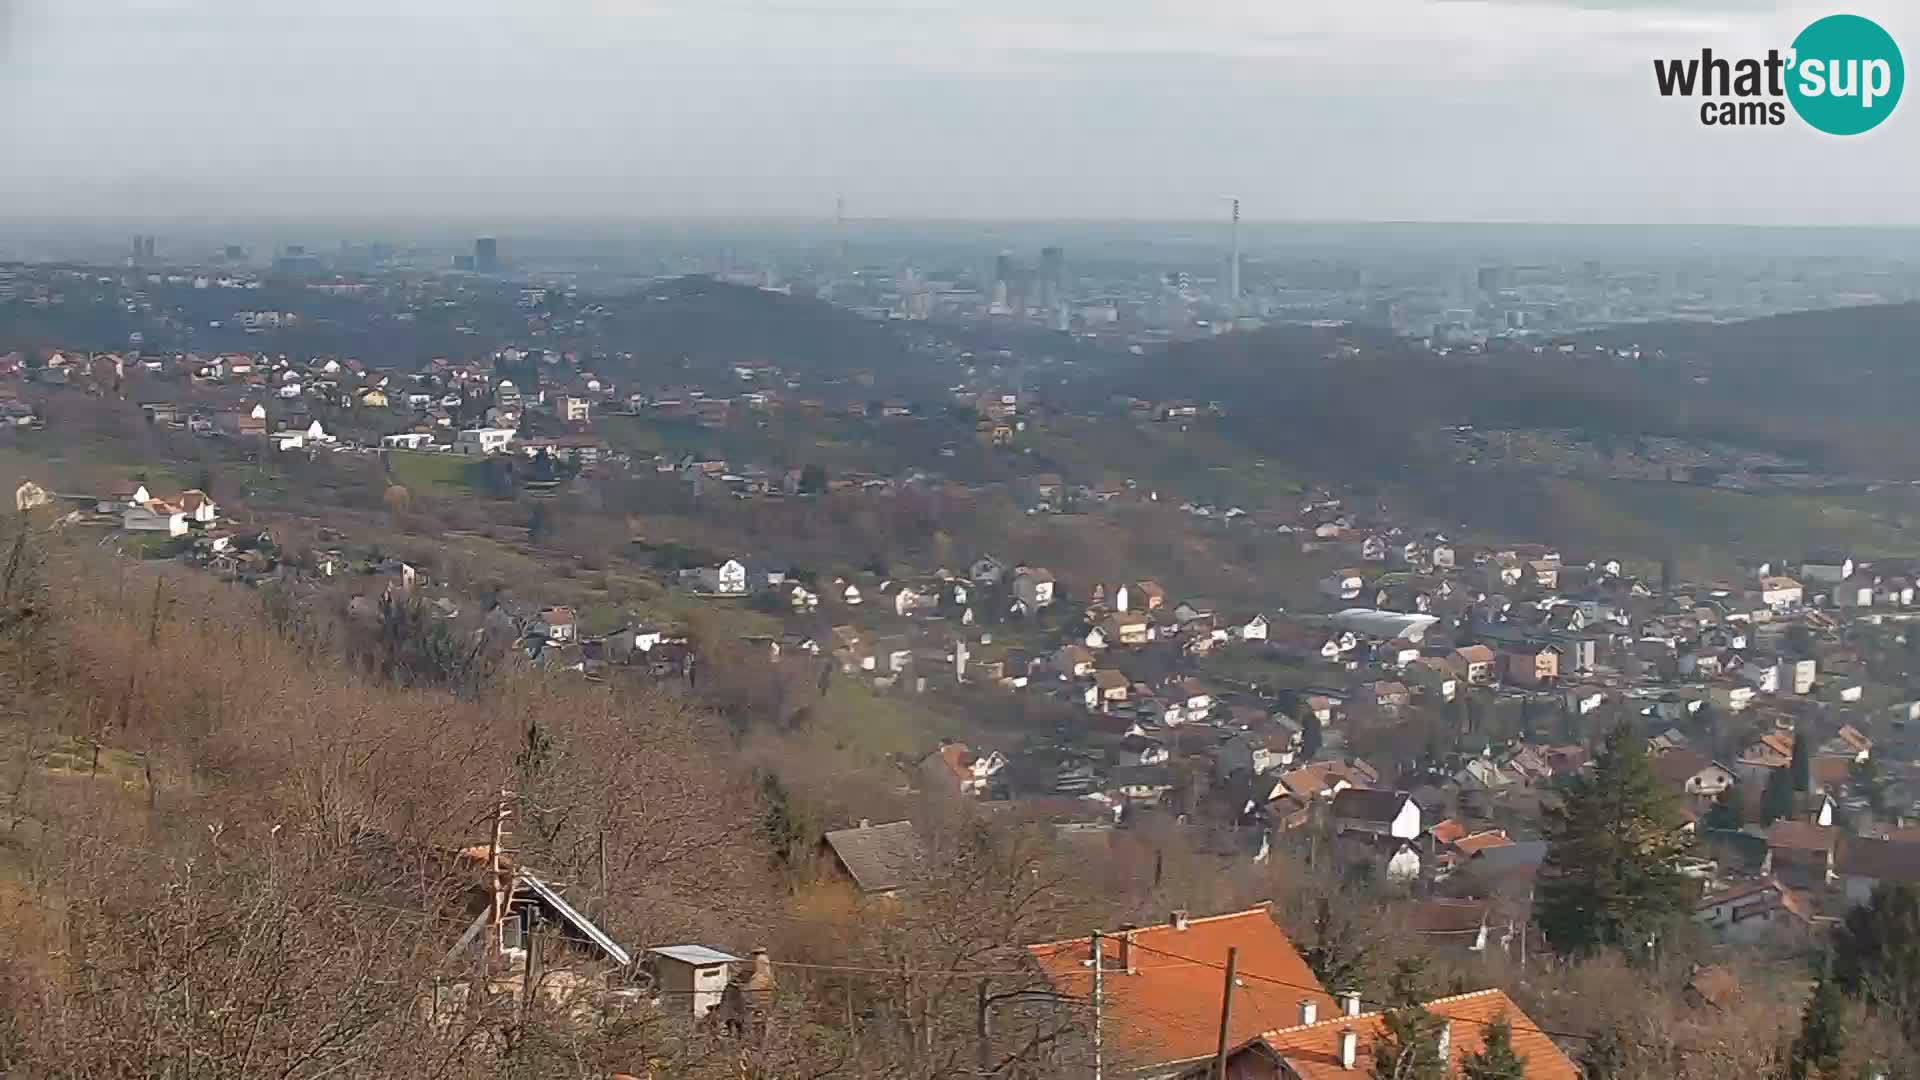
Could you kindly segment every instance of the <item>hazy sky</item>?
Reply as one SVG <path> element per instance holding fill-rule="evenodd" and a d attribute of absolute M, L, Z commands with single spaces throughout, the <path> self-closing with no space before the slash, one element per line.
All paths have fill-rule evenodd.
<path fill-rule="evenodd" d="M 1702 128 L 1692 105 L 1655 94 L 1652 57 L 1784 48 L 1806 22 L 1839 9 L 1874 16 L 1920 58 L 1920 5 L 1911 0 L 1845 0 L 1845 5 L 1754 0 L 515 0 L 0 0 L 0 218 L 69 214 L 587 216 L 829 215 L 838 192 L 856 216 L 1208 218 L 1230 192 L 1258 219 L 1920 223 L 1912 179 L 1920 165 L 1920 100 L 1907 101 L 1878 131 L 1845 140 L 1804 128 Z"/>

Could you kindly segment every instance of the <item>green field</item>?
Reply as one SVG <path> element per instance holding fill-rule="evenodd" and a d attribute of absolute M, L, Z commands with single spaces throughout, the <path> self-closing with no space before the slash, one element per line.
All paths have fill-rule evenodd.
<path fill-rule="evenodd" d="M 388 459 L 394 481 L 414 493 L 441 496 L 469 494 L 476 489 L 478 463 L 466 457 L 452 454 L 392 451 Z"/>

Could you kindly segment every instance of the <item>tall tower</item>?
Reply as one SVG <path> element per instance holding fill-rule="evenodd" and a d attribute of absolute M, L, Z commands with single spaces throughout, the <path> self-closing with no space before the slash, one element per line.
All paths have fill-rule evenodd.
<path fill-rule="evenodd" d="M 493 273 L 499 268 L 497 239 L 492 237 L 480 237 L 475 240 L 474 260 L 475 268 L 479 273 Z"/>
<path fill-rule="evenodd" d="M 835 202 L 835 225 L 839 264 L 842 271 L 847 268 L 849 252 L 846 229 L 846 201 L 844 196 L 837 196 Z"/>
<path fill-rule="evenodd" d="M 1239 197 L 1231 197 L 1231 241 L 1230 290 L 1229 303 L 1237 309 L 1242 295 L 1241 282 L 1241 260 L 1240 237 L 1241 205 Z"/>

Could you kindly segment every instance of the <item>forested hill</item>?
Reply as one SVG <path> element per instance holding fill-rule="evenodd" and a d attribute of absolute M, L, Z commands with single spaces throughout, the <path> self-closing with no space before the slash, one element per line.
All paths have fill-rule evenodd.
<path fill-rule="evenodd" d="M 609 305 L 613 309 L 606 336 L 647 359 L 685 360 L 692 368 L 706 370 L 743 361 L 765 360 L 824 379 L 842 378 L 863 370 L 880 375 L 901 373 L 907 352 L 901 338 L 886 327 L 819 300 L 729 284 L 702 277 L 686 277 L 656 284 Z"/>
<path fill-rule="evenodd" d="M 1807 311 L 1729 324 L 1678 322 L 1614 328 L 1586 336 L 1586 341 L 1618 348 L 1637 347 L 1652 358 L 1649 368 L 1706 377 L 1714 396 L 1783 411 L 1840 418 L 1907 414 L 1913 394 L 1920 389 L 1920 304 L 1910 303 Z"/>
<path fill-rule="evenodd" d="M 1920 472 L 1920 435 L 1906 418 L 1920 389 L 1920 305 L 1892 305 L 1802 313 L 1733 324 L 1657 324 L 1618 328 L 1557 344 L 1495 342 L 1486 353 L 1439 353 L 1358 328 L 1286 327 L 1175 346 L 1112 373 L 1112 392 L 1158 401 L 1181 398 L 1223 405 L 1222 427 L 1254 452 L 1346 475 L 1381 476 L 1420 466 L 1417 433 L 1440 426 L 1469 424 L 1489 428 L 1573 428 L 1596 434 L 1706 439 L 1779 451 L 1841 471 Z"/>

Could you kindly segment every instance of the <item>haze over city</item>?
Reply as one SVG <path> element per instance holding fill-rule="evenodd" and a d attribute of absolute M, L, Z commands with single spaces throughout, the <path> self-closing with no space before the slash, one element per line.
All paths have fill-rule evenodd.
<path fill-rule="evenodd" d="M 7 0 L 0 4 L 0 214 L 9 217 L 499 217 L 534 219 L 824 217 L 841 194 L 861 217 L 983 219 L 1197 219 L 1215 216 L 1222 192 L 1246 196 L 1249 220 L 1349 220 L 1881 224 L 1915 221 L 1905 179 L 1920 162 L 1908 115 L 1865 137 L 1834 140 L 1800 126 L 1714 131 L 1653 89 L 1651 59 L 1712 48 L 1733 56 L 1784 46 L 1829 4 L 1752 0 L 1658 3 L 1647 0 L 1326 0 L 1265 4 L 1228 0 L 1019 3 L 1014 0 L 768 0 L 553 0 L 544 4 L 262 0 Z M 1917 25 L 1910 4 L 1873 0 L 1851 6 L 1901 36 Z"/>

